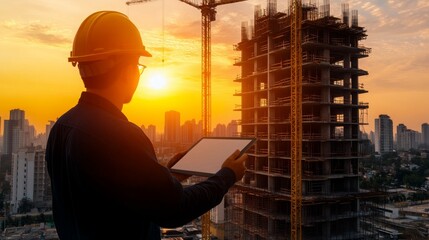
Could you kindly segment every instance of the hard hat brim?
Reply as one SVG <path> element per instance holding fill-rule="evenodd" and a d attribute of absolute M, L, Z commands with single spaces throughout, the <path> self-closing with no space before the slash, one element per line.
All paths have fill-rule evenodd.
<path fill-rule="evenodd" d="M 72 63 L 81 62 L 88 62 L 101 60 L 113 56 L 123 56 L 130 55 L 139 56 L 152 57 L 152 56 L 149 52 L 144 49 L 138 49 L 134 50 L 121 50 L 111 51 L 99 53 L 90 54 L 78 56 L 72 56 L 68 58 L 68 62 L 74 62 Z"/>

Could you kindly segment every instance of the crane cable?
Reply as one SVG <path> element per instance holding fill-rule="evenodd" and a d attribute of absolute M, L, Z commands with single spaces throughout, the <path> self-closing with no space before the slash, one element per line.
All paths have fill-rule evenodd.
<path fill-rule="evenodd" d="M 162 71 L 164 72 L 165 53 L 165 0 L 162 0 Z"/>
<path fill-rule="evenodd" d="M 162 72 L 164 72 L 165 54 L 165 0 L 162 0 L 162 61 Z M 127 4 L 127 16 L 131 15 L 130 14 L 130 4 Z"/>

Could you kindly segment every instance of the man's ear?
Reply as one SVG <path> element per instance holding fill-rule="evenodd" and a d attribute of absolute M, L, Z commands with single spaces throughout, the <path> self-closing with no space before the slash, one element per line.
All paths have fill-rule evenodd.
<path fill-rule="evenodd" d="M 136 64 L 127 64 L 120 70 L 116 85 L 119 89 L 118 92 L 120 92 L 124 99 L 123 98 L 124 103 L 129 103 L 131 100 L 133 96 L 138 85 L 140 76 Z"/>

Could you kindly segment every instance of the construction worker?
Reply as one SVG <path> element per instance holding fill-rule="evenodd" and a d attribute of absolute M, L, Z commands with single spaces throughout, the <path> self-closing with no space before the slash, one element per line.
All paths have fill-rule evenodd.
<path fill-rule="evenodd" d="M 145 66 L 139 63 L 140 56 L 151 57 L 142 43 L 139 32 L 133 23 L 122 13 L 111 11 L 101 11 L 91 15 L 84 20 L 76 34 L 69 62 L 78 66 L 86 91 L 82 93 L 77 105 L 59 118 L 50 133 L 46 153 L 46 159 L 52 186 L 54 220 L 60 240 L 113 239 L 160 239 L 159 227 L 177 227 L 189 222 L 220 203 L 224 195 L 235 182 L 241 179 L 245 171 L 244 164 L 247 155 L 239 156 L 238 150 L 225 160 L 220 170 L 212 177 L 198 184 L 184 188 L 168 168 L 178 161 L 183 154 L 176 155 L 164 167 L 157 162 L 152 144 L 139 127 L 129 121 L 121 111 L 124 104 L 130 102 L 139 81 L 140 75 Z"/>

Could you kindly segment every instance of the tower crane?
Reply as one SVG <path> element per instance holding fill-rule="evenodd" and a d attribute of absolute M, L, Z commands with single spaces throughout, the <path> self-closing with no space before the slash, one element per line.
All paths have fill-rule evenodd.
<path fill-rule="evenodd" d="M 215 7 L 221 5 L 244 1 L 246 0 L 203 0 L 199 3 L 194 0 L 178 0 L 201 10 L 202 18 L 201 17 L 202 25 L 202 33 L 201 31 L 202 39 L 202 114 L 203 136 L 209 136 L 211 125 L 211 22 L 216 20 L 216 12 Z M 202 240 L 210 240 L 210 212 L 206 212 L 202 217 Z"/>
<path fill-rule="evenodd" d="M 202 91 L 202 112 L 203 134 L 204 136 L 208 136 L 211 128 L 211 22 L 216 20 L 216 12 L 215 7 L 219 5 L 223 5 L 237 2 L 246 1 L 244 0 L 202 0 L 200 2 L 193 0 L 178 0 L 201 10 L 202 18 L 201 17 L 202 25 Z"/>
<path fill-rule="evenodd" d="M 302 0 L 292 0 L 290 8 L 291 10 L 291 36 L 291 52 L 290 50 L 291 58 L 291 216 L 291 239 L 296 240 L 302 240 L 302 174 L 302 39 L 301 33 L 302 17 Z"/>

